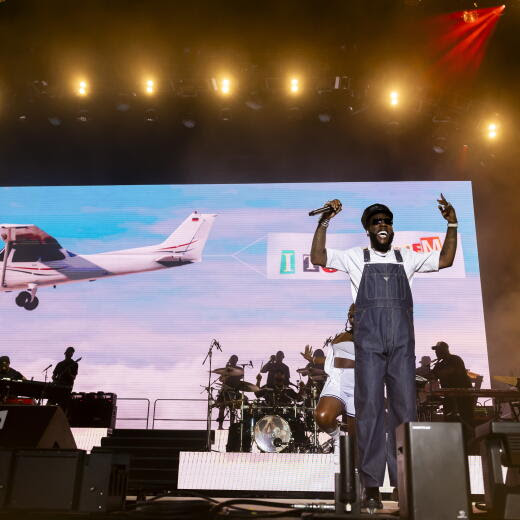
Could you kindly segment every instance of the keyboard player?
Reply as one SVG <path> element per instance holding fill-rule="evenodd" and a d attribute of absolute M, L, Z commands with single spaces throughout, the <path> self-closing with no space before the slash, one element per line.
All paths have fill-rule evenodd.
<path fill-rule="evenodd" d="M 24 380 L 26 379 L 20 372 L 10 367 L 10 358 L 5 355 L 0 357 L 0 379 Z"/>

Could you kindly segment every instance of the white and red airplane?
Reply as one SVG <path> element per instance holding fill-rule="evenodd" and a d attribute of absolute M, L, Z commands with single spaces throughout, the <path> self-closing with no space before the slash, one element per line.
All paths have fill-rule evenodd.
<path fill-rule="evenodd" d="M 216 216 L 212 214 L 200 214 L 194 212 L 184 220 L 178 228 L 162 243 L 155 245 L 123 250 L 84 255 L 75 254 L 61 247 L 57 240 L 36 226 L 32 225 L 0 224 L 0 235 L 6 245 L 0 253 L 0 291 L 9 292 L 14 290 L 23 289 L 16 297 L 16 304 L 28 310 L 34 310 L 39 302 L 36 293 L 39 287 L 82 281 L 93 281 L 100 278 L 163 269 L 201 261 L 203 250 Z"/>

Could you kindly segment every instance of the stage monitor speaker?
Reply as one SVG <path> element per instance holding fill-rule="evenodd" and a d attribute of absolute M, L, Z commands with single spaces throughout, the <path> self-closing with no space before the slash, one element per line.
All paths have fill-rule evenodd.
<path fill-rule="evenodd" d="M 1 405 L 0 406 L 0 448 L 48 448 L 75 449 L 76 445 L 68 421 L 61 408 L 54 406 Z"/>
<path fill-rule="evenodd" d="M 103 512 L 123 509 L 126 497 L 129 456 L 107 452 L 93 453 L 88 456 L 84 450 L 34 450 L 0 450 L 0 507 L 9 510 L 19 510 L 97 512 Z"/>
<path fill-rule="evenodd" d="M 458 423 L 442 423 L 412 422 L 399 425 L 396 432 L 399 500 L 401 518 L 412 520 L 449 520 L 454 519 L 467 520 L 471 514 L 469 490 L 469 475 L 464 443 L 462 425 Z"/>

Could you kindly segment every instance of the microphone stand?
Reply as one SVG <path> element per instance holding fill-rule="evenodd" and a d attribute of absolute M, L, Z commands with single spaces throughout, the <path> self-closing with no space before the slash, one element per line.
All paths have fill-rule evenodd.
<path fill-rule="evenodd" d="M 42 389 L 42 391 L 39 398 L 38 399 L 38 404 L 41 405 L 42 405 L 43 401 L 43 396 L 47 386 L 48 372 L 48 370 L 53 366 L 51 363 L 50 365 L 46 367 L 43 371 L 44 375 L 44 383 L 45 383 Z"/>
<path fill-rule="evenodd" d="M 43 370 L 44 376 L 44 382 L 47 383 L 48 375 L 48 371 L 52 366 L 52 364 L 50 365 L 46 368 Z"/>
<path fill-rule="evenodd" d="M 219 343 L 214 338 L 211 343 L 207 354 L 202 363 L 203 366 L 209 358 L 208 388 L 207 389 L 208 394 L 207 401 L 207 444 L 206 442 L 207 451 L 211 451 L 211 426 L 212 398 L 211 387 L 212 365 L 212 358 L 213 348 L 217 348 L 218 350 L 222 351 Z"/>

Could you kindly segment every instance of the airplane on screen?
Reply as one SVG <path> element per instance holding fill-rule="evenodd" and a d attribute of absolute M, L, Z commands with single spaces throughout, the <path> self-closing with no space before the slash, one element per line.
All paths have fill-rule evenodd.
<path fill-rule="evenodd" d="M 0 291 L 7 292 L 22 289 L 15 299 L 16 305 L 32 311 L 40 304 L 36 294 L 39 287 L 50 286 L 72 282 L 93 281 L 102 278 L 156 270 L 180 266 L 201 261 L 204 247 L 215 219 L 217 215 L 192 212 L 166 240 L 159 244 L 155 245 L 102 253 L 82 255 L 73 253 L 63 248 L 56 239 L 34 225 L 0 224 L 0 235 L 6 245 L 0 253 Z"/>

